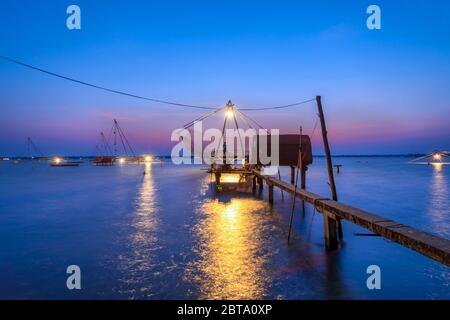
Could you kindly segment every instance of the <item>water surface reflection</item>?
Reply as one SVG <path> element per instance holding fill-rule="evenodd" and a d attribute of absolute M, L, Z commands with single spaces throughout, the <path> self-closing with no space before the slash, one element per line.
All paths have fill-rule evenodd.
<path fill-rule="evenodd" d="M 127 254 L 119 257 L 121 270 L 124 274 L 121 280 L 125 285 L 125 289 L 121 291 L 132 298 L 147 296 L 151 296 L 151 283 L 153 282 L 148 280 L 153 275 L 152 270 L 155 266 L 154 255 L 154 251 L 158 249 L 156 232 L 159 222 L 156 213 L 157 202 L 155 198 L 156 188 L 154 183 L 151 163 L 145 163 L 141 186 L 138 194 L 135 200 L 135 210 L 133 213 L 131 228 L 127 244 Z"/>
<path fill-rule="evenodd" d="M 265 297 L 268 283 L 265 266 L 268 260 L 268 254 L 260 250 L 264 247 L 263 238 L 263 228 L 260 215 L 267 214 L 267 207 L 262 200 L 242 198 L 234 198 L 227 202 L 221 202 L 216 199 L 208 199 L 199 206 L 199 212 L 203 217 L 195 228 L 195 232 L 199 239 L 199 244 L 196 250 L 199 256 L 199 260 L 191 265 L 188 269 L 194 281 L 198 282 L 200 287 L 200 298 L 207 299 L 256 299 Z"/>
<path fill-rule="evenodd" d="M 431 179 L 429 197 L 428 212 L 436 234 L 443 236 L 450 234 L 450 226 L 447 222 L 449 209 L 448 205 L 449 201 L 448 186 L 448 182 L 443 172 L 444 168 L 442 164 L 437 163 L 432 165 L 433 167 L 433 171 Z"/>

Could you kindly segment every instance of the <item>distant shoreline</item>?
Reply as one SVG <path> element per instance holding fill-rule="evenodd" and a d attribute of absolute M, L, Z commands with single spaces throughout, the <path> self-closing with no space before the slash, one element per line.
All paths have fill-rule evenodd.
<path fill-rule="evenodd" d="M 363 155 L 332 155 L 333 158 L 372 158 L 391 157 L 395 158 L 400 157 L 416 157 L 425 156 L 425 153 L 419 153 L 415 154 L 397 154 Z M 36 157 L 32 158 L 28 156 L 0 156 L 0 160 L 8 159 L 12 160 L 16 160 L 23 159 L 21 160 L 43 159 L 52 158 L 53 156 L 40 157 Z M 92 159 L 98 156 L 71 156 L 65 155 L 67 156 L 59 156 L 68 159 Z M 162 159 L 170 159 L 172 156 L 164 155 L 158 155 L 154 157 Z M 315 155 L 312 157 L 319 158 L 324 158 L 326 155 Z"/>

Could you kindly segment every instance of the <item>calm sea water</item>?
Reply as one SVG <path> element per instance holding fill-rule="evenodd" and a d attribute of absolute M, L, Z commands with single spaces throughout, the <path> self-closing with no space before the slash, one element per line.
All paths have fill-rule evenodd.
<path fill-rule="evenodd" d="M 324 249 L 322 216 L 307 205 L 305 217 L 298 209 L 294 219 L 294 235 L 289 246 L 286 239 L 292 198 L 276 189 L 274 206 L 268 206 L 266 189 L 260 194 L 216 194 L 210 185 L 210 177 L 197 166 L 151 165 L 129 165 L 109 167 L 95 167 L 86 162 L 80 167 L 53 168 L 47 164 L 29 163 L 16 164 L 4 160 L 0 165 L 0 298 L 123 299 L 325 299 L 450 299 L 450 269 L 415 252 L 379 237 L 356 235 L 367 231 L 344 221 L 344 245 L 337 251 L 329 253 Z M 450 239 L 450 166 L 409 165 L 406 157 L 346 157 L 333 160 L 343 165 L 341 173 L 336 176 L 339 197 L 341 201 Z M 308 171 L 307 189 L 329 197 L 324 158 L 318 157 Z M 66 267 L 73 264 L 80 266 L 82 274 L 82 289 L 69 291 L 66 287 Z M 381 267 L 382 290 L 368 290 L 366 286 L 366 268 L 373 263 Z M 283 179 L 288 180 L 289 172 L 286 167 L 282 171 Z"/>

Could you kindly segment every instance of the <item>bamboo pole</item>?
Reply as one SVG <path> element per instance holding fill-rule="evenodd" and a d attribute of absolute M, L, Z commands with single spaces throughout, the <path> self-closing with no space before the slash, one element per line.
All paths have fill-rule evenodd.
<path fill-rule="evenodd" d="M 328 139 L 326 126 L 321 99 L 321 96 L 316 96 L 316 100 L 318 109 L 318 114 L 320 119 L 321 129 L 324 147 L 327 163 L 327 168 L 329 180 L 330 189 L 331 189 L 332 198 L 334 201 L 338 201 L 336 187 L 334 178 L 332 161 L 330 149 Z M 338 231 L 338 235 L 341 240 L 343 237 L 342 225 L 340 220 L 338 217 L 336 224 Z"/>
<path fill-rule="evenodd" d="M 301 189 L 305 189 L 306 185 L 306 166 L 304 166 L 303 161 L 303 154 L 302 139 L 303 141 L 302 134 L 302 129 L 300 126 L 300 152 L 299 163 L 296 165 L 299 167 L 300 171 Z M 304 200 L 301 200 L 302 208 L 302 213 L 304 217 L 305 215 L 305 204 Z"/>
<path fill-rule="evenodd" d="M 290 218 L 290 222 L 288 232 L 288 242 L 289 244 L 291 232 L 293 220 L 295 209 L 296 194 L 298 183 L 299 170 L 299 166 L 301 166 L 302 160 L 302 127 L 300 127 L 300 143 L 298 149 L 297 169 L 295 179 L 294 192 L 293 196 L 292 209 Z"/>
<path fill-rule="evenodd" d="M 306 174 L 307 166 L 303 166 L 303 162 L 302 164 L 301 173 L 301 189 L 305 190 L 306 188 Z M 305 215 L 305 201 L 303 200 L 301 200 L 302 206 L 302 211 L 304 217 Z"/>
<path fill-rule="evenodd" d="M 295 181 L 295 168 L 294 166 L 290 166 L 291 171 L 290 178 L 291 176 L 291 180 L 290 180 L 292 185 L 294 185 Z"/>
<path fill-rule="evenodd" d="M 337 195 L 334 177 L 333 172 L 333 168 L 330 149 L 328 140 L 327 133 L 326 125 L 322 107 L 321 96 L 316 96 L 318 111 L 321 125 L 321 129 L 324 146 L 327 163 L 327 167 L 330 186 L 333 200 L 337 201 Z"/>
<path fill-rule="evenodd" d="M 279 166 L 278 169 L 278 179 L 281 180 L 281 176 Z M 282 200 L 284 200 L 284 193 L 282 189 L 280 189 L 281 191 Z"/>

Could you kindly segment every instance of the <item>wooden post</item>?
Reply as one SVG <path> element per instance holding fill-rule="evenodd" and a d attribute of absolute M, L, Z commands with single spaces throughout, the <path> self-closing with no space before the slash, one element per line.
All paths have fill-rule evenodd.
<path fill-rule="evenodd" d="M 303 162 L 303 155 L 302 140 L 303 142 L 302 133 L 302 127 L 300 127 L 300 147 L 299 145 L 300 151 L 299 156 L 298 161 L 299 159 L 298 165 L 300 172 L 300 177 L 301 183 L 300 187 L 304 190 L 306 186 L 306 171 L 307 169 Z M 305 203 L 303 199 L 301 201 L 302 209 L 302 213 L 304 217 L 305 215 Z"/>
<path fill-rule="evenodd" d="M 219 185 L 220 183 L 221 173 L 219 172 L 215 172 L 215 179 L 216 185 Z"/>
<path fill-rule="evenodd" d="M 253 176 L 252 183 L 252 190 L 255 191 L 256 189 L 256 183 L 257 185 L 256 180 L 257 180 L 256 176 Z"/>
<path fill-rule="evenodd" d="M 337 218 L 336 223 L 337 226 L 339 239 L 342 240 L 343 238 L 343 234 L 342 223 L 340 218 Z"/>
<path fill-rule="evenodd" d="M 306 165 L 303 169 L 302 167 L 301 174 L 301 189 L 305 189 L 306 187 L 306 174 L 307 168 Z"/>
<path fill-rule="evenodd" d="M 279 166 L 277 172 L 278 170 L 278 179 L 281 180 L 281 176 Z M 282 198 L 283 201 L 284 199 L 284 193 L 282 189 L 280 189 Z"/>
<path fill-rule="evenodd" d="M 295 203 L 298 184 L 298 179 L 299 171 L 303 171 L 303 167 L 302 142 L 302 127 L 300 126 L 299 144 L 298 149 L 298 155 L 296 167 L 297 167 L 297 172 L 294 180 L 292 181 L 295 181 L 291 213 L 289 226 L 288 233 L 288 242 L 289 244 L 291 232 L 293 220 L 295 209 Z M 292 172 L 291 170 L 292 178 L 295 171 L 292 166 Z"/>
<path fill-rule="evenodd" d="M 326 125 L 322 107 L 321 96 L 316 96 L 316 100 L 317 104 L 321 127 L 322 136 L 323 140 L 325 153 L 327 162 L 327 167 L 330 187 L 332 195 L 332 200 L 338 201 L 335 182 L 334 178 L 332 161 L 330 149 L 328 140 L 327 133 Z M 336 224 L 338 229 L 339 238 L 343 239 L 342 225 L 340 219 L 338 219 Z"/>
<path fill-rule="evenodd" d="M 303 166 L 303 164 L 302 163 L 301 172 L 301 189 L 306 189 L 306 176 L 307 166 Z M 303 200 L 301 201 L 302 205 L 302 210 L 304 216 L 305 214 L 305 201 Z"/>
<path fill-rule="evenodd" d="M 294 166 L 290 166 L 291 170 L 291 184 L 295 184 L 295 168 Z"/>
<path fill-rule="evenodd" d="M 334 177 L 333 172 L 333 168 L 330 149 L 327 135 L 327 131 L 326 126 L 321 100 L 321 96 L 316 96 L 316 98 L 318 110 L 321 126 L 322 135 L 327 163 L 328 174 L 331 191 L 333 200 L 337 201 L 337 195 Z"/>
<path fill-rule="evenodd" d="M 273 184 L 269 183 L 268 186 L 268 200 L 270 204 L 273 204 L 273 198 L 274 188 Z"/>
<path fill-rule="evenodd" d="M 334 250 L 338 248 L 338 239 L 336 231 L 337 231 L 337 221 L 338 221 L 334 215 L 332 215 L 326 212 L 323 212 L 324 224 L 324 235 L 326 248 L 330 250 Z"/>
<path fill-rule="evenodd" d="M 261 190 L 263 189 L 263 179 L 262 178 L 258 178 L 258 183 L 260 191 Z"/>

